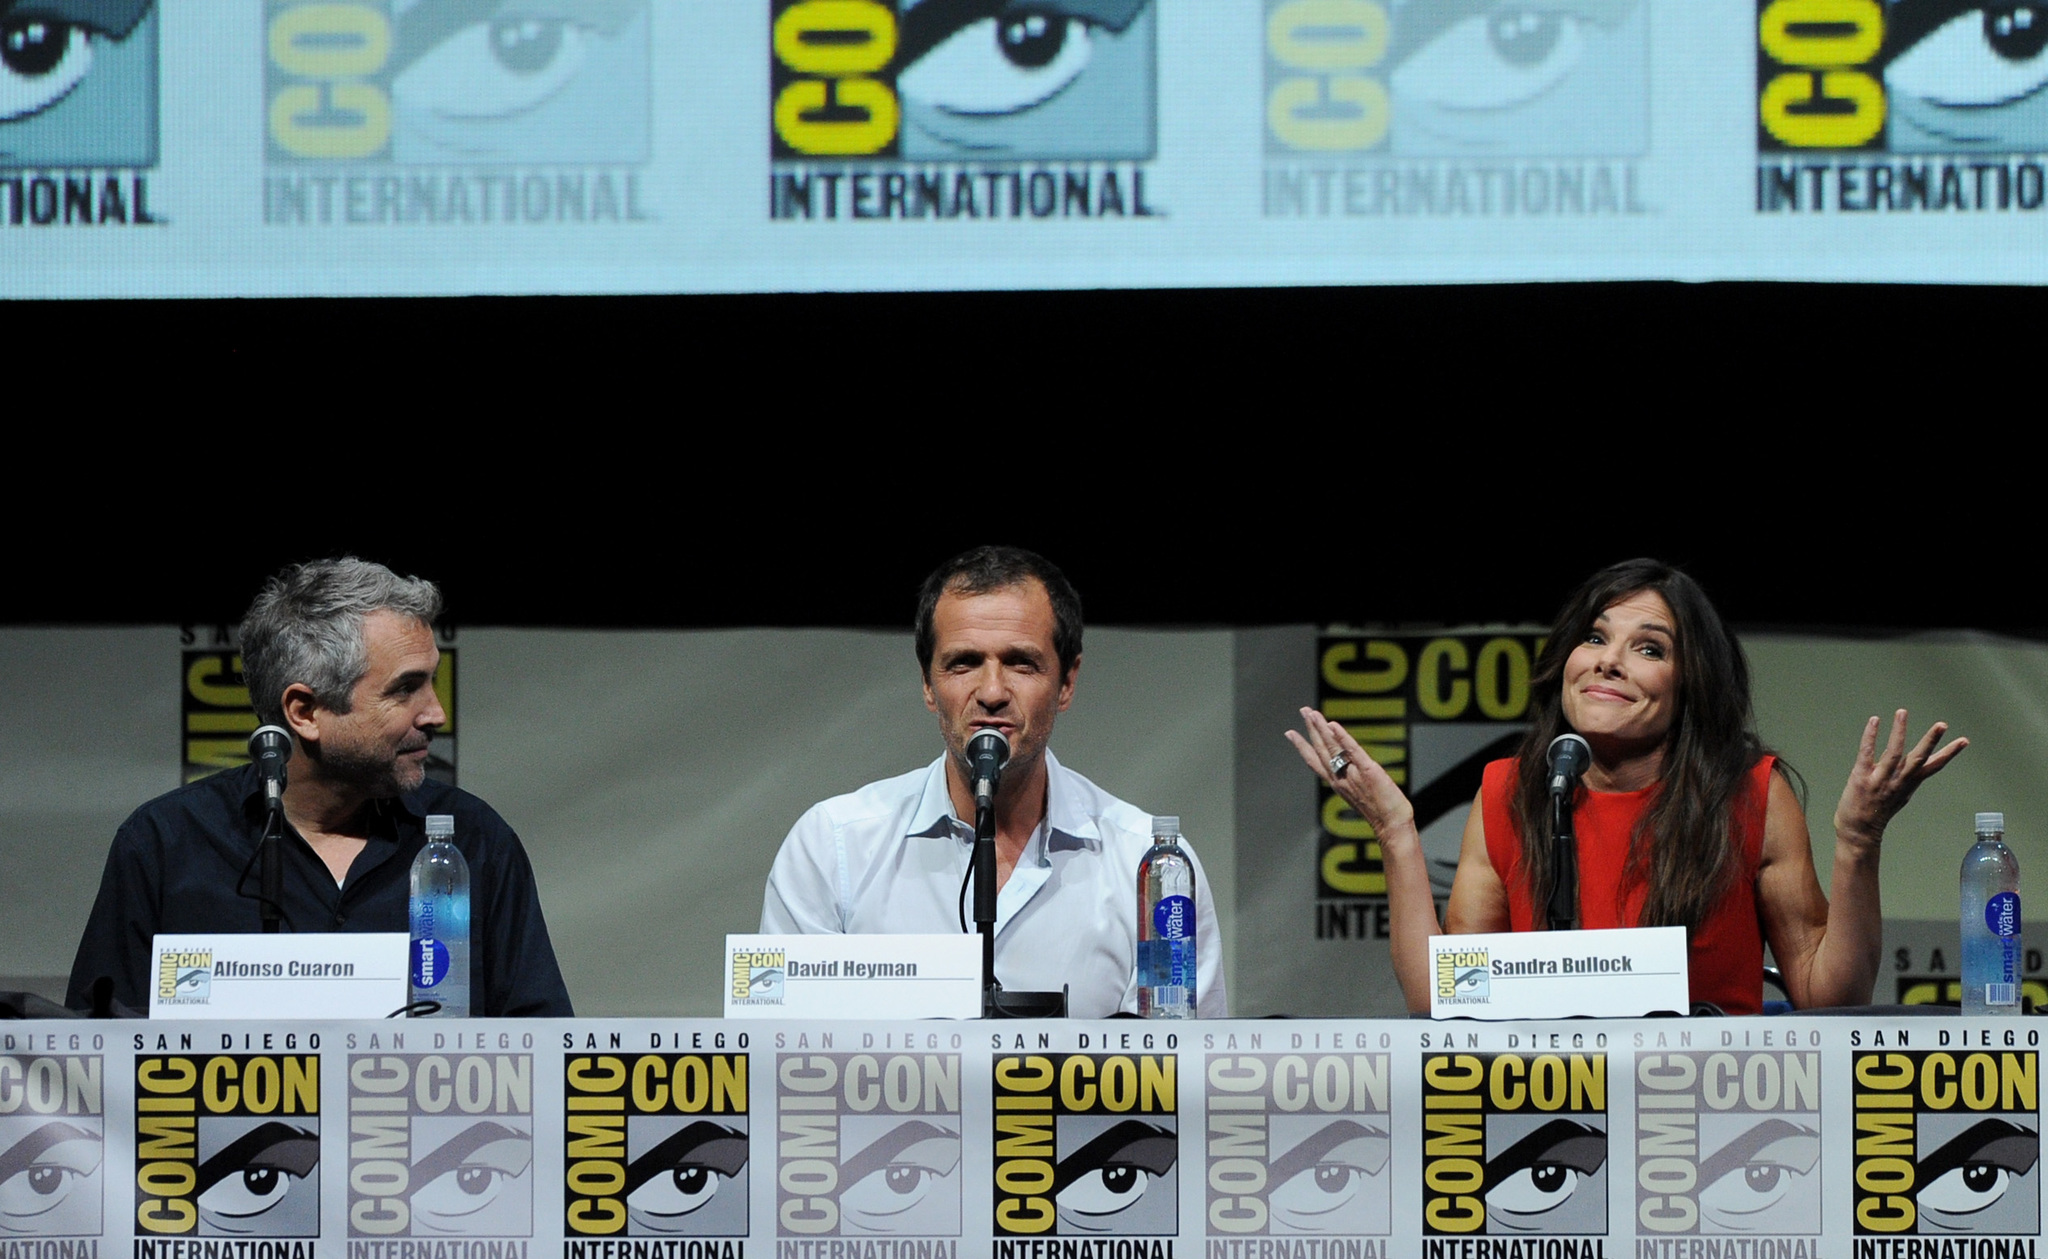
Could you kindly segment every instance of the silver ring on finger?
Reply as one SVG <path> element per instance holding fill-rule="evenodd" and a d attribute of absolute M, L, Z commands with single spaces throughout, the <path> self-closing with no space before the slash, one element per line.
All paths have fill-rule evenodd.
<path fill-rule="evenodd" d="M 1331 757 L 1329 764 L 1330 772 L 1333 778 L 1342 778 L 1351 763 L 1347 754 L 1341 752 Z"/>

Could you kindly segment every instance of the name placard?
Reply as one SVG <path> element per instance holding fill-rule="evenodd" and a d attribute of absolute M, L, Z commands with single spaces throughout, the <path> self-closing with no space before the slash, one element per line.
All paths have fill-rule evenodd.
<path fill-rule="evenodd" d="M 946 935 L 727 935 L 723 981 L 725 1017 L 732 1018 L 979 1018 L 982 1012 L 980 936 L 972 934 Z"/>
<path fill-rule="evenodd" d="M 406 965 L 408 936 L 404 933 L 311 933 L 248 934 L 206 933 L 202 934 L 159 934 L 154 937 L 149 1014 L 152 1019 L 230 1019 L 385 1018 L 409 1001 Z"/>
<path fill-rule="evenodd" d="M 1512 1020 L 1575 1017 L 1635 1017 L 1668 1011 L 1683 1014 L 1690 1010 L 1686 933 L 1682 927 L 1435 936 L 1430 939 L 1431 1017 Z"/>

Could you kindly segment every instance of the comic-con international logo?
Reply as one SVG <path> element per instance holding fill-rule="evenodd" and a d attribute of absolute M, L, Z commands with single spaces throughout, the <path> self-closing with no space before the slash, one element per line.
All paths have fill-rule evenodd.
<path fill-rule="evenodd" d="M 1382 1053 L 1212 1054 L 1205 1069 L 1206 1143 L 1206 1218 L 1211 1236 L 1364 1239 L 1354 1254 L 1383 1257 L 1391 1223 L 1390 1127 L 1388 1095 L 1389 1055 Z"/>
<path fill-rule="evenodd" d="M 1636 1219 L 1639 1236 L 1809 1237 L 1822 1232 L 1820 1054 L 1817 1050 L 1644 1053 L 1636 1059 Z M 1782 1253 L 1803 1253 L 1789 1244 Z"/>
<path fill-rule="evenodd" d="M 997 1238 L 1175 1238 L 1179 1228 L 1177 1058 L 1174 1054 L 1033 1054 L 999 1055 L 994 1059 L 993 1222 Z M 1170 1254 L 1171 1240 L 1158 1240 L 1153 1248 L 1120 1249 L 1118 1254 Z"/>
<path fill-rule="evenodd" d="M 1853 1191 L 1855 1233 L 1859 1236 L 1953 1236 L 2035 1238 L 2040 1230 L 2038 1054 L 2031 1050 L 1959 1050 L 1856 1052 L 1852 1062 L 1855 1128 Z M 2010 1253 L 2032 1253 L 2033 1243 L 2024 1243 Z"/>
<path fill-rule="evenodd" d="M 158 159 L 158 36 L 154 0 L 0 0 L 0 226 L 152 225 L 160 221 L 151 210 L 146 172 Z"/>
<path fill-rule="evenodd" d="M 179 681 L 179 747 L 183 782 L 189 783 L 249 761 L 248 738 L 261 724 L 251 705 L 240 652 L 234 644 L 233 630 L 225 626 L 206 628 L 188 625 L 180 630 Z M 441 627 L 436 636 L 441 658 L 432 685 L 448 719 L 434 730 L 425 774 L 434 781 L 455 785 L 457 779 L 459 734 L 456 659 L 459 653 L 451 630 Z"/>
<path fill-rule="evenodd" d="M 348 1059 L 348 1232 L 351 1239 L 447 1237 L 529 1238 L 533 1230 L 533 1056 L 529 1054 L 439 1054 L 372 1053 Z M 377 1259 L 380 1249 L 351 1242 L 358 1259 Z"/>
<path fill-rule="evenodd" d="M 2045 204 L 2043 154 L 2048 145 L 2048 3 L 1974 0 L 1759 0 L 1757 105 L 1759 160 L 1756 208 L 1766 212 L 2033 211 Z"/>
<path fill-rule="evenodd" d="M 1649 4 L 1641 0 L 1263 0 L 1265 92 L 1265 214 L 1278 217 L 1549 216 L 1627 215 L 1645 213 L 1638 163 L 1649 146 Z"/>
<path fill-rule="evenodd" d="M 571 1054 L 566 1061 L 564 1219 L 572 1250 L 577 1238 L 668 1238 L 745 1237 L 749 1231 L 749 1127 L 748 1056 L 743 1053 L 648 1053 L 640 1054 Z M 701 1253 L 738 1254 L 742 1242 Z"/>
<path fill-rule="evenodd" d="M 96 1054 L 8 1054 L 0 1055 L 0 1251 L 10 1250 L 9 1239 L 99 1237 L 103 1227 L 103 1111 L 102 1058 Z"/>
<path fill-rule="evenodd" d="M 732 962 L 730 1002 L 735 1005 L 783 1005 L 786 992 L 787 960 L 784 950 L 735 951 Z"/>
<path fill-rule="evenodd" d="M 275 224 L 602 224 L 648 219 L 640 174 L 649 150 L 649 0 L 264 0 L 264 79 L 268 169 L 264 183 L 264 222 Z"/>
<path fill-rule="evenodd" d="M 771 215 L 777 219 L 1013 219 L 1150 217 L 1160 212 L 1148 199 L 1145 164 L 1155 155 L 1155 0 L 771 0 Z"/>
<path fill-rule="evenodd" d="M 1434 971 L 1432 978 L 1437 1004 L 1484 1004 L 1490 1002 L 1490 981 L 1491 965 L 1490 952 L 1485 949 L 1464 949 L 1455 951 L 1447 950 L 1435 954 L 1432 960 Z"/>
<path fill-rule="evenodd" d="M 1526 726 L 1531 670 L 1544 638 L 1530 633 L 1375 635 L 1332 631 L 1318 636 L 1316 693 L 1319 711 L 1345 727 L 1411 798 L 1438 899 L 1447 897 L 1458 859 L 1466 814 L 1478 791 L 1486 762 L 1512 755 Z M 1319 826 L 1315 933 L 1318 939 L 1385 939 L 1388 931 L 1385 877 L 1378 840 L 1370 825 L 1333 792 L 1316 781 Z"/>
<path fill-rule="evenodd" d="M 165 951 L 159 955 L 155 997 L 157 1005 L 205 1005 L 210 1003 L 214 955 L 210 948 L 205 950 Z"/>
<path fill-rule="evenodd" d="M 1427 1241 L 1441 1236 L 1598 1236 L 1607 1233 L 1607 1056 L 1599 1051 L 1532 1054 L 1426 1054 L 1423 1060 L 1423 1221 L 1426 1255 L 1459 1253 Z"/>
<path fill-rule="evenodd" d="M 313 1238 L 319 1235 L 320 1059 L 317 1054 L 138 1055 L 135 1061 L 135 1219 L 138 1236 L 194 1236 L 214 1238 Z M 278 1248 L 275 1259 L 311 1259 L 311 1244 Z"/>
<path fill-rule="evenodd" d="M 962 1222 L 960 1053 L 863 1053 L 859 1054 L 791 1054 L 777 1059 L 776 1230 L 778 1237 L 920 1239 L 916 1253 L 948 1259 L 956 1255 Z"/>

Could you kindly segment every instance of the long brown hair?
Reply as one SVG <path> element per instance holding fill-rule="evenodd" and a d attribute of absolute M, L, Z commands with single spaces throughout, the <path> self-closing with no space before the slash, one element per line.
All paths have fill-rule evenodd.
<path fill-rule="evenodd" d="M 1512 811 L 1523 841 L 1518 870 L 1539 913 L 1548 902 L 1555 875 L 1546 757 L 1550 741 L 1569 730 L 1561 709 L 1565 662 L 1606 609 L 1633 594 L 1652 590 L 1663 599 L 1673 615 L 1678 703 L 1667 741 L 1659 792 L 1631 835 L 1624 882 L 1645 884 L 1647 893 L 1638 925 L 1699 927 L 1741 871 L 1730 825 L 1748 789 L 1748 773 L 1760 757 L 1770 753 L 1754 732 L 1748 666 L 1742 649 L 1696 581 L 1683 572 L 1657 560 L 1636 558 L 1594 573 L 1569 599 L 1558 616 L 1531 679 L 1532 724 L 1518 754 L 1519 784 Z"/>

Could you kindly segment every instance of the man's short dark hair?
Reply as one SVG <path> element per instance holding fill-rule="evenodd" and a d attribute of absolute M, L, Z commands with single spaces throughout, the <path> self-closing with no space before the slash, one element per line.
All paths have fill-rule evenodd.
<path fill-rule="evenodd" d="M 1082 653 L 1083 623 L 1081 602 L 1075 588 L 1060 569 L 1040 555 L 1018 547 L 981 546 L 954 557 L 929 574 L 922 587 L 914 627 L 915 648 L 922 672 L 928 677 L 935 650 L 934 613 L 941 596 L 948 593 L 970 596 L 988 594 L 1035 580 L 1044 587 L 1055 615 L 1054 645 L 1063 679 L 1071 672 Z"/>

